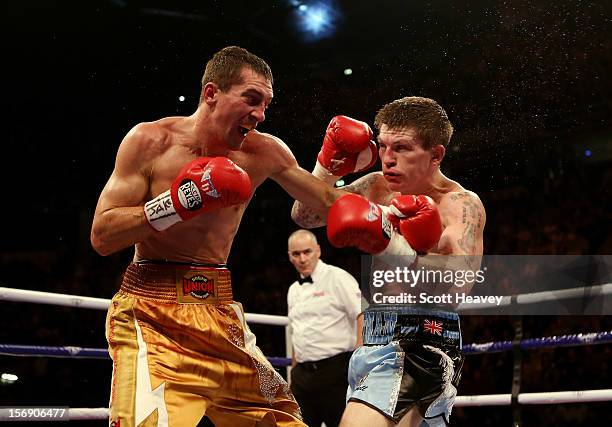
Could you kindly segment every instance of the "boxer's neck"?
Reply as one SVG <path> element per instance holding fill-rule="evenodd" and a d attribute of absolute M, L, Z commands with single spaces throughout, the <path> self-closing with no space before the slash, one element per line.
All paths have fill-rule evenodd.
<path fill-rule="evenodd" d="M 190 144 L 194 151 L 199 156 L 215 157 L 220 156 L 227 156 L 231 150 L 227 145 L 225 141 L 216 134 L 214 126 L 211 126 L 211 119 L 205 115 L 201 108 L 198 108 L 195 113 L 188 117 L 187 120 L 190 124 L 192 131 L 193 139 Z"/>

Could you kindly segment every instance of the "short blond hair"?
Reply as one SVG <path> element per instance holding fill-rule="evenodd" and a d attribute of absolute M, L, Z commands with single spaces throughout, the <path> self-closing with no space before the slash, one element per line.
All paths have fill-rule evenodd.
<path fill-rule="evenodd" d="M 435 101 L 428 98 L 412 96 L 398 99 L 383 106 L 378 112 L 375 118 L 375 126 L 379 131 L 383 124 L 392 129 L 414 128 L 420 138 L 423 142 L 423 148 L 428 149 L 436 145 L 442 145 L 447 148 L 453 133 L 453 127 L 444 109 Z"/>

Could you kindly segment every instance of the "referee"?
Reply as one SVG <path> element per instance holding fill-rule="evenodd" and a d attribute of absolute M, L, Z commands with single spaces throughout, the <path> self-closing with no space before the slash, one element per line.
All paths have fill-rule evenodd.
<path fill-rule="evenodd" d="M 289 258 L 299 274 L 298 280 L 290 285 L 287 296 L 289 321 L 292 329 L 292 340 L 293 350 L 291 378 L 291 389 L 302 411 L 304 422 L 310 426 L 319 427 L 323 421 L 327 427 L 335 427 L 339 424 L 346 402 L 348 362 L 355 347 L 356 335 L 356 318 L 360 311 L 360 293 L 357 281 L 347 272 L 337 267 L 325 263 L 320 259 L 321 251 L 314 234 L 306 230 L 298 230 L 290 235 L 288 242 L 288 252 Z"/>

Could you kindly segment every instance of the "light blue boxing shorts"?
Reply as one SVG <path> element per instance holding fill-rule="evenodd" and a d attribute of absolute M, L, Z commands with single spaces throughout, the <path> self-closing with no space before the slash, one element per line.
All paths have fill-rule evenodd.
<path fill-rule="evenodd" d="M 430 427 L 447 426 L 456 394 L 463 360 L 459 319 L 456 313 L 411 307 L 377 306 L 368 308 L 364 313 L 364 325 L 363 330 L 364 346 L 354 352 L 349 365 L 347 400 L 362 403 L 376 410 L 397 424 L 409 410 L 416 406 L 424 420 L 424 425 Z"/>

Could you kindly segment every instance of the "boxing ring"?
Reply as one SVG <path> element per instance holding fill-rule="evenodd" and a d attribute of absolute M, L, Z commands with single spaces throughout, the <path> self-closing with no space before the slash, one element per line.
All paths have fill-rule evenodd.
<path fill-rule="evenodd" d="M 554 392 L 520 393 L 521 359 L 520 354 L 525 351 L 544 348 L 552 348 L 572 346 L 586 346 L 612 343 L 612 331 L 604 331 L 526 339 L 522 339 L 522 331 L 519 324 L 515 329 L 515 340 L 494 342 L 463 344 L 463 352 L 467 355 L 513 351 L 515 355 L 512 392 L 507 394 L 498 394 L 457 396 L 454 407 L 513 406 L 515 422 L 521 417 L 515 413 L 520 410 L 520 405 L 534 405 L 612 401 L 612 389 L 558 391 Z M 111 300 L 98 298 L 0 287 L 0 300 L 14 302 L 52 305 L 97 310 L 107 310 Z M 68 346 L 59 347 L 28 345 L 17 345 L 0 343 L 0 355 L 11 356 L 102 359 L 110 359 L 106 348 L 87 348 Z M 275 368 L 290 366 L 290 334 L 287 316 L 246 313 L 247 323 L 285 327 L 287 354 L 283 357 L 267 357 Z M 507 302 L 530 304 L 552 298 L 557 299 L 576 297 L 578 290 L 562 290 L 520 295 L 507 298 Z M 108 418 L 108 408 L 68 408 L 68 420 L 95 420 Z M 591 287 L 592 295 L 607 296 L 612 295 L 612 283 Z"/>

